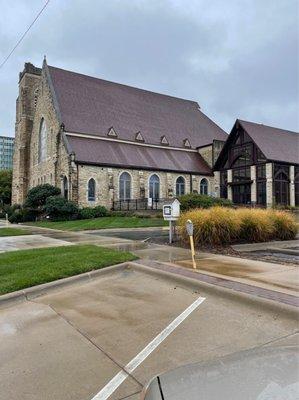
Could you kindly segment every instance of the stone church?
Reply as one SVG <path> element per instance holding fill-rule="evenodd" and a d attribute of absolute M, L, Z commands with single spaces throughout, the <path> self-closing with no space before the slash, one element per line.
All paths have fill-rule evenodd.
<path fill-rule="evenodd" d="M 107 81 L 49 66 L 45 59 L 41 69 L 27 62 L 19 77 L 19 94 L 16 106 L 16 137 L 13 174 L 13 203 L 22 203 L 29 189 L 40 184 L 49 183 L 60 188 L 64 196 L 82 206 L 103 205 L 110 209 L 127 209 L 157 207 L 158 202 L 186 193 L 193 192 L 212 194 L 216 193 L 212 167 L 227 137 L 226 133 L 203 113 L 196 102 L 177 98 Z"/>
<path fill-rule="evenodd" d="M 279 204 L 294 206 L 299 206 L 299 169 L 298 160 L 299 148 L 298 133 L 245 121 L 237 120 L 229 136 L 204 114 L 196 102 L 156 93 L 48 66 L 44 59 L 42 69 L 27 62 L 19 77 L 19 95 L 16 103 L 16 131 L 13 170 L 13 185 L 12 202 L 22 204 L 29 189 L 41 184 L 48 183 L 59 187 L 64 196 L 82 206 L 102 205 L 113 210 L 159 209 L 166 199 L 192 192 L 227 198 L 238 204 L 267 207 Z"/>

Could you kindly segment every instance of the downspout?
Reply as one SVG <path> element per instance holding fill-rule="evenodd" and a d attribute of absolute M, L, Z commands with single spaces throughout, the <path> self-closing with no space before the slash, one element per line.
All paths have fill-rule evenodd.
<path fill-rule="evenodd" d="M 190 174 L 190 193 L 193 193 L 193 185 L 192 178 L 192 174 Z"/>

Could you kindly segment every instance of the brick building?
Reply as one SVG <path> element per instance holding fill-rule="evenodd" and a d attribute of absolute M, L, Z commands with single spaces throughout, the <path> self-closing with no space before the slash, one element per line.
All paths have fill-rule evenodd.
<path fill-rule="evenodd" d="M 196 102 L 177 98 L 115 83 L 52 67 L 44 60 L 41 70 L 28 62 L 19 77 L 19 95 L 16 108 L 16 136 L 13 177 L 13 203 L 22 203 L 29 189 L 40 184 L 49 183 L 60 187 L 64 196 L 83 206 L 103 205 L 109 208 L 123 208 L 146 207 L 165 199 L 193 191 L 209 194 L 215 193 L 214 178 L 212 167 L 228 135 L 202 112 Z"/>

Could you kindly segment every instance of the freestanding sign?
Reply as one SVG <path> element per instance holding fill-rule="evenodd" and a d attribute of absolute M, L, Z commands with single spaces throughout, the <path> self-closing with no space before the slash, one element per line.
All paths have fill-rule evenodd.
<path fill-rule="evenodd" d="M 176 220 L 179 218 L 180 214 L 180 203 L 176 198 L 172 203 L 163 205 L 163 219 L 169 221 L 169 243 L 171 244 L 173 240 L 173 228 Z"/>

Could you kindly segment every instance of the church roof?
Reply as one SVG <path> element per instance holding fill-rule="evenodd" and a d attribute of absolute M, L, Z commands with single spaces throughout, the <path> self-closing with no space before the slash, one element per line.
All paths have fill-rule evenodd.
<path fill-rule="evenodd" d="M 91 134 L 105 137 L 112 127 L 118 138 L 135 142 L 136 133 L 140 132 L 145 143 L 154 144 L 161 144 L 161 137 L 165 137 L 171 147 L 184 147 L 184 141 L 188 139 L 192 148 L 203 146 L 212 143 L 214 139 L 226 140 L 227 136 L 224 131 L 204 114 L 200 111 L 198 103 L 174 97 L 116 83 L 49 66 L 48 68 L 59 109 L 60 116 L 66 132 L 75 132 Z"/>
<path fill-rule="evenodd" d="M 299 133 L 252 122 L 240 120 L 237 120 L 244 129 L 263 153 L 268 160 L 281 161 L 295 164 L 299 162 Z"/>
<path fill-rule="evenodd" d="M 67 134 L 66 135 L 71 150 L 76 154 L 76 160 L 80 163 L 103 165 L 126 168 L 138 168 L 153 170 L 159 170 L 190 173 L 198 173 L 211 175 L 211 170 L 209 166 L 197 152 L 193 151 L 176 150 L 168 148 L 164 148 L 149 146 L 145 146 L 127 143 L 123 143 L 112 140 L 109 141 L 96 138 L 90 138 L 78 137 Z"/>

